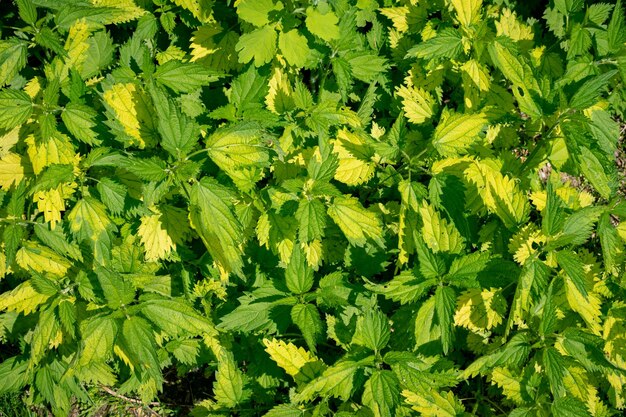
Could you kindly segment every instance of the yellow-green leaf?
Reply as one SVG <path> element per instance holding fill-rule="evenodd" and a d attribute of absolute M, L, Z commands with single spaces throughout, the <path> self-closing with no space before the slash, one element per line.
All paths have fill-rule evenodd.
<path fill-rule="evenodd" d="M 66 274 L 71 265 L 69 261 L 52 250 L 48 248 L 33 242 L 25 242 L 20 250 L 16 253 L 16 261 L 21 267 L 27 270 L 31 269 L 40 273 L 50 273 L 62 277 Z"/>
<path fill-rule="evenodd" d="M 19 184 L 26 176 L 32 172 L 31 167 L 26 158 L 15 153 L 9 153 L 0 158 L 0 189 L 7 190 L 14 184 Z"/>
<path fill-rule="evenodd" d="M 7 310 L 28 315 L 35 311 L 35 310 L 49 298 L 49 296 L 38 293 L 31 285 L 30 281 L 25 281 L 12 290 L 4 293 L 0 295 L 0 311 Z"/>
<path fill-rule="evenodd" d="M 339 227 L 342 231 L 350 243 L 357 246 L 363 246 L 366 242 L 368 237 L 378 241 L 382 243 L 382 224 L 376 214 L 365 209 L 355 197 L 338 197 L 334 199 L 333 203 L 328 209 L 328 214 Z"/>
<path fill-rule="evenodd" d="M 442 156 L 457 156 L 465 153 L 471 144 L 477 140 L 487 121 L 485 114 L 453 114 L 440 121 L 433 135 L 432 141 L 433 145 Z"/>
<path fill-rule="evenodd" d="M 263 342 L 266 347 L 265 349 L 272 359 L 280 367 L 288 374 L 293 377 L 299 374 L 303 367 L 308 363 L 313 363 L 318 361 L 317 357 L 304 349 L 305 348 L 298 347 L 291 343 L 285 343 L 284 341 L 276 339 L 263 339 Z"/>
<path fill-rule="evenodd" d="M 459 253 L 463 250 L 464 244 L 464 239 L 456 228 L 445 219 L 430 205 L 424 202 L 419 207 L 419 211 L 422 221 L 422 236 L 425 242 L 433 252 L 442 252 Z"/>

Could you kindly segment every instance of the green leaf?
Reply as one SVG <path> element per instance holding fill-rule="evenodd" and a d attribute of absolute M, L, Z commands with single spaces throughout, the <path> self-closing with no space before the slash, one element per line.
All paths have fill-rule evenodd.
<path fill-rule="evenodd" d="M 183 335 L 202 335 L 207 334 L 211 335 L 215 333 L 214 325 L 206 318 L 201 315 L 192 307 L 181 300 L 177 299 L 153 299 L 145 301 L 141 305 L 141 313 L 156 326 L 172 336 Z"/>
<path fill-rule="evenodd" d="M 33 105 L 29 96 L 25 93 L 21 91 L 9 89 L 0 90 L 0 128 L 9 130 L 24 123 L 31 116 L 33 109 Z"/>
<path fill-rule="evenodd" d="M 285 271 L 286 285 L 291 292 L 298 295 L 308 292 L 312 288 L 314 281 L 313 270 L 307 265 L 306 260 L 300 248 L 294 246 L 290 261 Z"/>
<path fill-rule="evenodd" d="M 117 323 L 111 317 L 96 317 L 85 322 L 81 327 L 81 334 L 83 335 L 81 349 L 78 364 L 80 366 L 85 366 L 95 362 L 103 362 L 109 358 L 112 354 L 115 341 L 118 331 Z"/>
<path fill-rule="evenodd" d="M 59 184 L 72 182 L 74 179 L 73 166 L 68 164 L 54 164 L 45 168 L 43 172 L 40 173 L 34 186 L 31 188 L 30 193 L 34 194 L 40 191 L 44 191 L 56 188 Z"/>
<path fill-rule="evenodd" d="M 15 356 L 7 359 L 0 363 L 0 393 L 19 392 L 27 384 L 30 377 L 29 366 L 29 362 L 17 356 Z"/>
<path fill-rule="evenodd" d="M 421 235 L 414 233 L 416 248 L 419 260 L 419 270 L 423 276 L 429 279 L 435 279 L 440 277 L 446 272 L 447 268 L 442 258 L 432 251 L 425 243 Z"/>
<path fill-rule="evenodd" d="M 608 41 L 608 47 L 611 52 L 617 52 L 621 48 L 623 48 L 623 44 L 626 40 L 626 27 L 624 23 L 624 11 L 622 5 L 621 0 L 618 0 L 615 5 L 611 19 L 607 29 Z"/>
<path fill-rule="evenodd" d="M 314 35 L 328 42 L 339 39 L 340 33 L 338 24 L 339 20 L 333 11 L 328 10 L 324 13 L 318 8 L 308 7 L 306 11 L 306 21 L 305 21 L 307 29 Z"/>
<path fill-rule="evenodd" d="M 609 84 L 610 80 L 617 74 L 618 70 L 612 70 L 605 73 L 587 80 L 574 94 L 570 100 L 570 108 L 582 110 L 594 105 Z"/>
<path fill-rule="evenodd" d="M 133 302 L 135 297 L 135 290 L 129 281 L 117 272 L 103 267 L 97 267 L 96 269 L 97 279 L 101 288 L 108 306 L 112 309 L 119 309 L 124 306 L 126 306 Z"/>
<path fill-rule="evenodd" d="M 96 75 L 103 69 L 111 64 L 116 48 L 111 37 L 104 31 L 98 31 L 88 38 L 87 42 L 89 46 L 87 50 L 85 59 L 80 70 L 81 75 L 83 79 L 87 79 Z"/>
<path fill-rule="evenodd" d="M 238 275 L 242 274 L 243 261 L 242 256 L 243 230 L 241 224 L 234 214 L 230 202 L 230 192 L 224 187 L 212 181 L 206 177 L 191 188 L 190 212 L 189 216 L 192 226 L 200 236 L 211 256 L 226 273 L 233 272 Z"/>
<path fill-rule="evenodd" d="M 97 112 L 90 107 L 82 104 L 68 103 L 61 114 L 61 117 L 68 131 L 75 137 L 81 141 L 91 145 L 99 145 L 101 142 L 97 134 L 93 129 L 97 124 L 94 120 L 97 116 Z"/>
<path fill-rule="evenodd" d="M 35 6 L 31 0 L 16 0 L 15 2 L 17 6 L 20 17 L 23 21 L 33 26 L 37 20 L 37 11 Z"/>
<path fill-rule="evenodd" d="M 560 267 L 562 268 L 581 294 L 586 297 L 588 293 L 586 285 L 586 280 L 584 268 L 584 264 L 582 262 L 572 251 L 562 251 L 556 252 L 556 259 Z"/>
<path fill-rule="evenodd" d="M 477 286 L 478 282 L 476 280 L 479 273 L 485 269 L 490 259 L 490 252 L 476 252 L 471 254 L 454 259 L 451 264 L 448 272 L 447 279 L 452 285 L 459 285 L 463 287 L 472 287 Z"/>
<path fill-rule="evenodd" d="M 588 410 L 587 406 L 580 400 L 574 397 L 562 397 L 557 399 L 552 403 L 551 410 L 553 416 L 558 417 L 575 417 L 573 416 L 582 417 L 591 417 L 592 415 Z"/>
<path fill-rule="evenodd" d="M 599 219 L 597 231 L 599 238 L 603 256 L 605 270 L 612 273 L 617 272 L 617 268 L 623 259 L 624 245 L 620 238 L 616 229 L 611 222 L 609 213 L 603 213 Z"/>
<path fill-rule="evenodd" d="M 47 224 L 35 224 L 33 227 L 36 237 L 44 244 L 63 256 L 68 256 L 73 259 L 78 260 L 82 260 L 82 255 L 77 244 L 69 242 L 64 231 L 60 228 L 56 228 L 51 230 Z"/>
<path fill-rule="evenodd" d="M 570 41 L 569 41 L 567 57 L 568 59 L 572 59 L 576 56 L 584 54 L 588 51 L 592 44 L 592 40 L 591 35 L 588 29 L 584 27 L 580 24 L 574 24 L 571 30 Z"/>
<path fill-rule="evenodd" d="M 299 227 L 298 231 L 300 240 L 307 243 L 315 239 L 321 239 L 324 235 L 324 230 L 326 226 L 327 219 L 326 208 L 322 202 L 316 199 L 310 199 L 306 198 L 300 200 L 297 211 L 295 215 L 299 222 Z"/>
<path fill-rule="evenodd" d="M 156 88 L 151 88 L 150 91 L 153 103 L 156 111 L 157 120 L 157 127 L 162 139 L 161 146 L 172 155 L 180 160 L 185 156 L 196 146 L 200 133 L 200 127 L 186 116 L 180 112 L 174 101 L 169 98 L 164 92 Z"/>
<path fill-rule="evenodd" d="M 167 174 L 166 169 L 167 166 L 165 161 L 155 157 L 147 159 L 139 158 L 129 158 L 124 160 L 120 165 L 127 170 L 141 179 L 147 181 L 160 181 L 166 178 Z"/>
<path fill-rule="evenodd" d="M 419 208 L 419 214 L 422 220 L 421 237 L 429 249 L 436 253 L 441 252 L 460 253 L 464 246 L 464 240 L 453 224 L 448 222 L 445 218 L 442 218 L 441 214 L 424 201 Z M 433 265 L 433 271 L 437 268 Z"/>
<path fill-rule="evenodd" d="M 15 38 L 11 38 L 4 40 L 0 40 L 0 87 L 4 86 L 10 83 L 11 81 L 26 64 L 27 54 L 27 42 Z"/>
<path fill-rule="evenodd" d="M 383 73 L 388 67 L 386 59 L 378 55 L 361 53 L 356 53 L 348 58 L 353 77 L 366 83 L 370 83 L 376 80 L 379 75 Z"/>
<path fill-rule="evenodd" d="M 391 335 L 389 320 L 384 313 L 376 309 L 368 309 L 357 321 L 356 331 L 352 341 L 353 344 L 360 344 L 376 352 L 380 352 L 388 343 Z"/>
<path fill-rule="evenodd" d="M 612 194 L 609 178 L 606 173 L 603 165 L 593 152 L 584 146 L 579 148 L 581 153 L 577 156 L 580 158 L 580 167 L 583 173 L 602 197 L 608 200 Z"/>
<path fill-rule="evenodd" d="M 121 336 L 117 339 L 116 343 L 118 347 L 125 355 L 129 361 L 129 365 L 139 377 L 142 380 L 152 379 L 160 386 L 162 382 L 162 378 L 156 348 L 152 334 L 152 329 L 148 322 L 140 317 L 133 316 L 126 318 L 123 322 Z"/>
<path fill-rule="evenodd" d="M 365 384 L 362 400 L 363 404 L 369 407 L 375 417 L 385 417 L 395 415 L 396 408 L 400 403 L 400 384 L 398 379 L 392 371 L 386 370 L 378 370 L 373 373 Z"/>
<path fill-rule="evenodd" d="M 555 398 L 560 398 L 566 395 L 566 389 L 563 381 L 567 373 L 565 361 L 564 357 L 555 349 L 551 347 L 548 347 L 543 350 L 542 360 L 543 358 L 543 363 L 546 369 L 546 373 L 550 386 L 551 391 Z"/>
<path fill-rule="evenodd" d="M 317 344 L 321 339 L 324 329 L 318 308 L 311 304 L 295 304 L 291 310 L 291 316 L 292 320 L 301 331 L 308 346 L 312 353 L 316 353 L 317 349 Z"/>
<path fill-rule="evenodd" d="M 101 200 L 114 215 L 119 215 L 124 211 L 127 193 L 127 187 L 109 178 L 102 178 L 98 183 L 96 187 L 100 195 Z"/>
<path fill-rule="evenodd" d="M 589 206 L 579 210 L 567 217 L 564 223 L 562 235 L 553 242 L 554 247 L 569 245 L 567 244 L 580 245 L 586 242 L 591 236 L 594 230 L 594 226 L 604 209 L 600 207 Z"/>
<path fill-rule="evenodd" d="M 281 404 L 275 406 L 262 417 L 305 417 L 306 411 L 301 409 L 301 408 L 294 404 Z"/>
<path fill-rule="evenodd" d="M 241 305 L 231 312 L 221 317 L 221 321 L 218 326 L 218 328 L 230 331 L 250 332 L 270 325 L 270 320 L 269 316 L 274 303 L 262 301 L 248 304 Z"/>
<path fill-rule="evenodd" d="M 546 191 L 547 195 L 546 202 L 546 206 L 544 212 L 542 213 L 543 217 L 542 226 L 543 233 L 548 236 L 552 236 L 562 230 L 565 220 L 565 216 L 564 207 L 561 200 L 555 192 L 551 182 L 548 182 Z"/>
<path fill-rule="evenodd" d="M 261 169 L 267 165 L 269 161 L 269 154 L 263 140 L 264 134 L 260 127 L 255 123 L 248 122 L 231 126 L 220 130 L 212 134 L 206 141 L 208 153 L 212 160 L 234 180 L 236 184 L 246 187 L 238 182 L 240 171 L 248 169 L 258 169 L 252 177 L 252 181 L 258 180 L 262 177 L 262 173 Z"/>
<path fill-rule="evenodd" d="M 232 87 L 230 97 L 230 102 L 234 104 L 240 113 L 253 106 L 262 102 L 267 94 L 268 88 L 268 77 L 260 74 L 254 66 L 250 66 L 247 71 L 240 74 L 232 83 Z"/>
<path fill-rule="evenodd" d="M 180 93 L 188 93 L 219 79 L 220 74 L 215 72 L 196 63 L 184 63 L 173 60 L 167 62 L 162 65 L 158 66 L 153 75 L 154 79 L 160 84 L 171 89 L 175 92 Z"/>
<path fill-rule="evenodd" d="M 453 337 L 454 337 L 453 328 L 453 316 L 455 308 L 456 296 L 454 289 L 446 286 L 438 286 L 435 293 L 435 307 L 438 321 L 441 333 L 441 341 L 444 354 L 447 354 L 452 347 Z"/>
<path fill-rule="evenodd" d="M 247 63 L 253 60 L 256 67 L 259 67 L 273 60 L 276 53 L 277 33 L 272 25 L 268 25 L 242 35 L 236 45 L 236 49 L 239 54 L 239 63 Z"/>
<path fill-rule="evenodd" d="M 408 50 L 406 57 L 413 57 L 433 59 L 436 58 L 448 58 L 452 59 L 456 58 L 463 48 L 461 35 L 457 30 L 450 28 L 446 28 L 441 31 L 434 37 L 429 39 L 424 42 L 417 45 Z"/>
<path fill-rule="evenodd" d="M 298 68 L 303 67 L 306 65 L 311 53 L 306 38 L 300 34 L 297 30 L 293 29 L 287 32 L 281 32 L 279 36 L 278 44 L 283 55 L 289 64 Z"/>
<path fill-rule="evenodd" d="M 269 23 L 269 15 L 274 11 L 282 9 L 282 3 L 279 2 L 275 4 L 273 0 L 242 0 L 237 3 L 237 13 L 240 18 L 245 21 L 253 24 L 258 27 L 261 27 Z"/>

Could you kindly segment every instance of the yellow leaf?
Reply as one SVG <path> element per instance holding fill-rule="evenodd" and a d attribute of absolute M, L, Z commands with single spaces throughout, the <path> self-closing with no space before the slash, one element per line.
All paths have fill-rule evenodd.
<path fill-rule="evenodd" d="M 520 380 L 521 378 L 512 374 L 508 369 L 501 367 L 497 367 L 493 369 L 491 376 L 492 383 L 502 388 L 504 395 L 509 399 L 520 405 L 524 403 L 521 393 L 522 391 L 522 386 Z"/>
<path fill-rule="evenodd" d="M 164 51 L 156 53 L 157 62 L 161 65 L 172 60 L 183 61 L 186 59 L 186 52 L 177 46 L 175 45 L 171 45 Z"/>
<path fill-rule="evenodd" d="M 412 85 L 406 86 L 403 85 L 396 88 L 396 94 L 402 98 L 402 103 L 405 114 L 408 120 L 412 123 L 419 124 L 423 123 L 432 117 L 434 112 L 435 101 L 431 94 L 420 88 L 413 87 Z"/>
<path fill-rule="evenodd" d="M 142 149 L 148 146 L 156 145 L 155 128 L 147 96 L 134 83 L 119 83 L 114 85 L 103 94 L 104 101 L 111 109 L 124 131 L 132 140 L 128 145 L 135 145 Z"/>
<path fill-rule="evenodd" d="M 418 211 L 422 219 L 422 236 L 427 246 L 436 253 L 441 252 L 460 253 L 463 249 L 465 241 L 453 224 L 448 224 L 447 220 L 441 217 L 439 213 L 430 205 L 423 201 Z"/>
<path fill-rule="evenodd" d="M 401 33 L 406 32 L 409 28 L 408 24 L 408 20 L 409 8 L 405 6 L 399 7 L 393 7 L 383 8 L 379 9 L 380 13 L 391 20 L 393 24 L 397 31 Z"/>
<path fill-rule="evenodd" d="M 31 285 L 30 281 L 26 281 L 19 285 L 14 289 L 0 295 L 0 311 L 7 310 L 28 315 L 35 311 L 39 305 L 43 304 L 49 297 L 49 296 L 38 293 Z"/>
<path fill-rule="evenodd" d="M 547 239 L 539 229 L 532 223 L 530 223 L 519 230 L 511 239 L 508 246 L 509 252 L 514 254 L 513 256 L 515 261 L 522 265 L 523 265 L 532 254 L 536 253 L 539 247 L 547 241 Z"/>
<path fill-rule="evenodd" d="M 374 174 L 375 168 L 375 164 L 369 160 L 368 155 L 358 154 L 359 150 L 363 149 L 366 144 L 366 140 L 360 135 L 343 129 L 337 133 L 337 139 L 332 141 L 333 145 L 333 151 L 339 156 L 339 164 L 334 177 L 336 180 L 352 186 L 361 184 L 370 180 Z"/>
<path fill-rule="evenodd" d="M 26 241 L 16 255 L 16 261 L 21 267 L 27 270 L 31 269 L 40 273 L 50 273 L 61 277 L 65 275 L 71 266 L 69 261 L 52 250 L 33 242 Z"/>
<path fill-rule="evenodd" d="M 47 167 L 54 164 L 66 164 L 77 165 L 80 157 L 75 153 L 74 148 L 69 137 L 56 131 L 53 135 L 46 139 L 29 135 L 25 140 L 27 147 L 27 151 L 34 173 L 38 175 Z"/>
<path fill-rule="evenodd" d="M 481 113 L 477 114 L 453 114 L 440 121 L 433 135 L 432 143 L 439 153 L 444 156 L 456 156 L 466 153 L 467 148 L 475 141 L 479 138 L 480 133 L 487 122 L 485 115 Z"/>
<path fill-rule="evenodd" d="M 463 26 L 467 27 L 474 23 L 478 23 L 480 16 L 480 11 L 482 4 L 482 0 L 450 0 L 457 14 L 457 19 Z"/>
<path fill-rule="evenodd" d="M 593 204 L 595 198 L 589 193 L 585 191 L 580 191 L 568 184 L 570 183 L 562 184 L 559 180 L 558 187 L 555 191 L 557 195 L 568 209 L 576 210 Z M 530 197 L 533 204 L 540 211 L 544 210 L 546 203 L 546 191 L 537 191 L 531 193 Z"/>
<path fill-rule="evenodd" d="M 587 281 L 585 284 L 588 289 L 587 296 L 583 295 L 574 283 L 572 279 L 565 277 L 565 292 L 568 303 L 571 309 L 580 315 L 592 332 L 597 335 L 600 335 L 601 331 L 601 327 L 600 323 L 601 319 L 601 301 L 597 295 L 591 292 L 593 285 L 593 279 L 586 275 Z"/>
<path fill-rule="evenodd" d="M 507 8 L 504 8 L 499 20 L 495 22 L 497 36 L 506 36 L 516 41 L 524 40 L 528 40 L 532 41 L 534 38 L 531 27 L 519 21 L 516 15 L 516 13 Z"/>
<path fill-rule="evenodd" d="M 24 87 L 24 91 L 33 99 L 35 99 L 42 91 L 42 83 L 43 79 L 40 77 L 36 76 L 29 80 Z"/>
<path fill-rule="evenodd" d="M 55 188 L 43 191 L 36 192 L 33 196 L 33 201 L 37 203 L 38 210 L 44 214 L 44 220 L 50 223 L 51 230 L 54 230 L 57 222 L 58 224 L 61 220 L 61 212 L 66 211 L 65 200 L 72 196 L 76 188 L 76 183 L 69 184 L 61 184 Z"/>
<path fill-rule="evenodd" d="M 487 70 L 484 66 L 474 59 L 469 60 L 461 66 L 462 70 L 478 89 L 482 91 L 488 91 L 490 86 L 490 78 L 489 74 Z"/>
<path fill-rule="evenodd" d="M 457 300 L 457 309 L 454 318 L 456 325 L 464 327 L 475 332 L 479 332 L 482 330 L 488 330 L 502 323 L 507 306 L 499 291 L 495 289 L 485 289 L 473 288 L 464 292 Z"/>
<path fill-rule="evenodd" d="M 141 223 L 138 229 L 138 233 L 145 248 L 147 261 L 155 261 L 161 259 L 166 259 L 172 251 L 176 249 L 176 245 L 183 243 L 190 231 L 185 211 L 171 206 L 164 206 L 161 212 L 147 216 L 141 217 Z"/>
<path fill-rule="evenodd" d="M 5 254 L 3 250 L 0 250 L 0 279 L 4 277 L 7 273 L 6 257 Z"/>
<path fill-rule="evenodd" d="M 204 22 L 210 17 L 213 3 L 205 0 L 173 0 L 174 3 L 183 8 L 191 12 L 199 21 Z"/>
<path fill-rule="evenodd" d="M 21 126 L 18 126 L 13 129 L 9 131 L 0 134 L 0 158 L 2 158 L 10 153 L 11 149 L 18 143 L 19 139 L 19 132 Z"/>
<path fill-rule="evenodd" d="M 14 153 L 8 153 L 8 154 L 0 158 L 0 189 L 7 190 L 14 184 L 18 184 L 28 175 L 32 173 L 30 164 L 26 158 Z"/>
<path fill-rule="evenodd" d="M 306 350 L 291 343 L 285 343 L 284 341 L 275 339 L 263 339 L 263 342 L 266 347 L 266 351 L 277 364 L 280 367 L 285 370 L 286 373 L 293 377 L 295 377 L 307 363 L 318 362 L 317 358 Z"/>
<path fill-rule="evenodd" d="M 294 101 L 292 96 L 293 92 L 292 86 L 289 82 L 288 77 L 284 74 L 280 68 L 275 68 L 272 76 L 269 81 L 269 90 L 265 100 L 268 109 L 277 114 L 279 114 L 292 109 L 294 105 Z"/>
<path fill-rule="evenodd" d="M 197 29 L 193 34 L 190 47 L 191 47 L 192 62 L 197 62 L 215 70 L 227 72 L 239 67 L 237 52 L 235 48 L 240 36 L 234 31 L 228 31 L 224 36 L 215 37 L 223 33 L 222 27 L 216 22 L 211 22 Z"/>
<path fill-rule="evenodd" d="M 81 70 L 83 63 L 87 57 L 86 53 L 89 48 L 89 44 L 87 41 L 90 35 L 89 27 L 83 18 L 75 22 L 70 28 L 65 47 L 68 56 L 65 61 L 65 68 L 64 75 L 67 76 L 68 71 L 71 69 Z"/>
<path fill-rule="evenodd" d="M 513 227 L 525 221 L 529 213 L 530 209 L 527 198 L 521 190 L 515 180 L 501 173 L 497 167 L 497 162 L 489 160 L 476 160 L 464 172 L 467 180 L 475 184 L 478 190 L 480 196 L 485 206 L 492 212 L 499 216 L 507 227 Z"/>
<path fill-rule="evenodd" d="M 136 5 L 133 0 L 91 0 L 92 4 L 95 6 L 105 7 L 113 9 L 110 15 L 111 17 L 106 19 L 106 24 L 127 22 L 138 18 L 147 12 Z"/>
<path fill-rule="evenodd" d="M 425 388 L 421 393 L 417 393 L 407 390 L 403 390 L 401 394 L 405 397 L 405 401 L 412 406 L 412 409 L 419 412 L 421 416 L 428 417 L 455 417 L 460 415 L 464 412 L 464 408 L 457 398 L 449 391 L 441 391 L 434 388 L 429 389 Z"/>
<path fill-rule="evenodd" d="M 320 239 L 315 239 L 307 243 L 307 242 L 301 243 L 301 247 L 306 258 L 308 265 L 315 270 L 317 270 L 321 264 L 323 259 L 323 248 Z"/>

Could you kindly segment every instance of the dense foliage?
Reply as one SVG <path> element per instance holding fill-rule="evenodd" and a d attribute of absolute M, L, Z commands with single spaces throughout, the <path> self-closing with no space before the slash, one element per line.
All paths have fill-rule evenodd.
<path fill-rule="evenodd" d="M 612 416 L 624 409 L 626 398 L 626 281 L 624 266 L 626 222 L 619 122 L 626 111 L 626 28 L 622 4 L 576 0 L 532 2 L 501 0 L 212 0 L 18 0 L 0 7 L 0 342 L 0 392 L 20 391 L 29 402 L 64 417 L 103 391 L 147 405 L 165 396 L 172 382 L 183 380 L 196 390 L 194 416 L 242 415 L 291 416 Z"/>

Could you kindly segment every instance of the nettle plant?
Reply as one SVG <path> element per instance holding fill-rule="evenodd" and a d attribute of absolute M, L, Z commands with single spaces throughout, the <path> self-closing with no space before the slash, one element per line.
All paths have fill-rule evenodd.
<path fill-rule="evenodd" d="M 102 388 L 149 403 L 164 396 L 165 372 L 183 377 L 193 372 L 204 396 L 191 413 L 195 416 L 241 415 L 292 416 L 612 416 L 626 407 L 626 316 L 624 260 L 626 225 L 623 178 L 615 161 L 626 104 L 626 27 L 622 3 L 556 0 L 542 6 L 506 0 L 236 0 L 19 0 L 2 6 L 0 21 L 0 342 L 0 392 L 21 391 L 30 403 L 64 417 L 79 404 L 89 404 Z"/>

